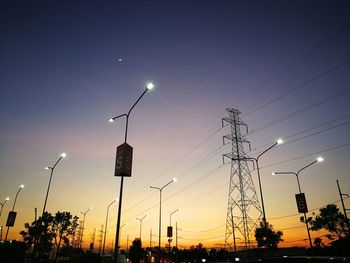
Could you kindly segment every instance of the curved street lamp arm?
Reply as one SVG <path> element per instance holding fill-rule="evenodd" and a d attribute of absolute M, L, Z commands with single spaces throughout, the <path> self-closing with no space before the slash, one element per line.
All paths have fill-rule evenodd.
<path fill-rule="evenodd" d="M 59 158 L 51 169 L 54 170 L 57 165 L 63 157 L 61 155 L 60 158 Z"/>
<path fill-rule="evenodd" d="M 171 183 L 175 181 L 173 180 L 172 180 L 166 184 L 162 187 L 161 186 L 161 190 L 162 190 L 167 186 L 171 184 Z"/>
<path fill-rule="evenodd" d="M 257 160 L 264 154 L 270 150 L 278 144 L 276 141 L 274 144 L 265 150 L 257 156 L 256 160 Z"/>
<path fill-rule="evenodd" d="M 12 211 L 14 211 L 15 206 L 18 195 L 22 188 L 23 187 L 20 187 L 16 194 L 13 206 Z"/>
<path fill-rule="evenodd" d="M 128 110 L 127 116 L 129 116 L 131 112 L 136 105 L 141 99 L 148 90 L 147 87 L 137 100 L 132 106 L 129 111 Z"/>
<path fill-rule="evenodd" d="M 284 174 L 289 174 L 298 175 L 294 172 L 273 172 L 273 175 Z"/>
<path fill-rule="evenodd" d="M 314 161 L 309 164 L 305 166 L 299 170 L 298 171 L 296 174 L 298 176 L 300 172 L 304 170 L 314 164 L 318 162 L 316 159 L 315 161 Z"/>
<path fill-rule="evenodd" d="M 161 188 L 152 186 L 149 186 L 150 190 L 151 189 L 161 190 Z"/>

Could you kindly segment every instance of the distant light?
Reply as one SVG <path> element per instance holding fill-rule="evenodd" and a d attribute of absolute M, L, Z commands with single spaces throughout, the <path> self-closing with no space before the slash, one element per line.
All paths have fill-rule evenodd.
<path fill-rule="evenodd" d="M 321 162 L 325 160 L 321 157 L 318 157 L 317 160 L 317 162 Z"/>
<path fill-rule="evenodd" d="M 92 207 L 88 208 L 91 210 L 94 208 Z"/>
<path fill-rule="evenodd" d="M 146 89 L 148 90 L 152 90 L 154 87 L 154 83 L 150 82 L 148 84 L 147 82 Z"/>
<path fill-rule="evenodd" d="M 278 143 L 279 145 L 283 143 L 284 141 L 282 139 L 278 139 L 277 141 L 277 145 Z"/>
<path fill-rule="evenodd" d="M 6 197 L 5 200 L 8 201 L 11 199 L 8 197 Z"/>
<path fill-rule="evenodd" d="M 240 258 L 236 257 L 235 260 L 237 262 L 241 261 L 240 260 Z"/>
<path fill-rule="evenodd" d="M 21 186 L 20 184 L 20 188 L 24 188 L 24 187 L 23 183 Z"/>
<path fill-rule="evenodd" d="M 122 58 L 118 58 L 118 62 L 122 62 L 124 60 Z"/>
<path fill-rule="evenodd" d="M 272 175 L 276 175 L 276 173 L 274 172 L 272 172 Z"/>
<path fill-rule="evenodd" d="M 202 262 L 206 262 L 206 259 L 202 259 Z"/>
<path fill-rule="evenodd" d="M 49 170 L 51 168 L 49 167 L 45 167 L 46 170 Z"/>
<path fill-rule="evenodd" d="M 174 181 L 172 182 L 177 182 L 179 180 L 176 178 L 171 179 Z"/>
<path fill-rule="evenodd" d="M 113 118 L 109 118 L 108 120 L 111 124 L 112 122 L 113 124 L 114 120 Z"/>
<path fill-rule="evenodd" d="M 61 156 L 61 157 L 65 158 L 66 157 L 66 153 L 62 153 Z"/>

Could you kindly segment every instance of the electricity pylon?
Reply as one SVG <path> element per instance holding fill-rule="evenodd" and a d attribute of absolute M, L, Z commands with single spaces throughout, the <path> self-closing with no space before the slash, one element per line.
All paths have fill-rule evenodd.
<path fill-rule="evenodd" d="M 253 247 L 252 241 L 255 229 L 260 221 L 262 213 L 259 202 L 246 157 L 244 145 L 245 144 L 251 145 L 242 134 L 241 128 L 244 127 L 248 130 L 247 125 L 239 118 L 240 112 L 238 109 L 227 108 L 228 116 L 222 119 L 222 126 L 230 125 L 230 134 L 223 136 L 223 144 L 231 143 L 231 152 L 227 153 L 223 155 L 224 161 L 229 158 L 231 165 L 230 179 L 227 212 L 226 220 L 225 243 L 225 247 L 227 246 L 231 249 L 236 249 L 236 242 L 237 236 L 240 240 L 240 243 L 243 243 L 243 249 L 247 250 Z"/>

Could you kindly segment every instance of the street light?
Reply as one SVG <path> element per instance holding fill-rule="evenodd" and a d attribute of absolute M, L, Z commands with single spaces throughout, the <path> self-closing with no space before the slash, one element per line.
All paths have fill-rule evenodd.
<path fill-rule="evenodd" d="M 316 163 L 321 162 L 324 160 L 322 157 L 318 157 L 315 161 L 312 162 L 300 169 L 296 172 L 273 172 L 272 175 L 290 174 L 292 174 L 296 176 L 299 192 L 299 194 L 303 194 L 302 193 L 299 180 L 299 173 L 309 167 Z M 304 216 L 305 222 L 306 227 L 309 241 L 310 247 L 312 249 L 313 249 L 312 240 L 311 241 L 310 231 L 308 225 L 308 221 L 306 215 L 307 210 L 306 212 L 303 212 Z"/>
<path fill-rule="evenodd" d="M 177 212 L 181 210 L 179 208 L 170 213 L 170 222 L 169 226 L 172 226 L 171 221 L 172 215 Z"/>
<path fill-rule="evenodd" d="M 107 228 L 108 218 L 109 210 L 110 206 L 116 202 L 118 200 L 116 199 L 114 200 L 109 204 L 107 208 L 106 219 L 105 225 L 104 238 L 103 244 L 102 255 L 104 255 L 105 245 L 106 238 Z"/>
<path fill-rule="evenodd" d="M 4 202 L 2 203 L 0 203 L 1 207 L 0 212 L 0 219 L 2 214 L 3 208 L 5 204 L 9 199 L 9 197 L 6 197 Z"/>
<path fill-rule="evenodd" d="M 16 213 L 14 211 L 17 199 L 19 193 L 24 187 L 23 183 L 22 185 L 20 185 L 15 197 L 13 206 L 11 212 L 9 214 L 10 217 L 10 214 L 13 215 L 14 219 L 13 217 L 13 224 L 16 216 Z M 7 229 L 5 239 L 5 243 L 7 240 L 7 239 L 9 231 L 10 226 L 8 226 Z"/>
<path fill-rule="evenodd" d="M 159 211 L 159 245 L 158 243 L 159 247 L 159 251 L 161 248 L 161 206 L 162 196 L 162 192 L 164 188 L 172 183 L 172 182 L 176 182 L 177 180 L 177 178 L 173 178 L 172 180 L 163 186 L 159 188 L 160 187 L 149 186 L 150 189 L 154 189 L 159 190 L 160 194 L 160 198 Z"/>
<path fill-rule="evenodd" d="M 152 82 L 148 82 L 150 83 L 147 83 L 144 91 L 132 106 L 129 110 L 127 114 L 122 114 L 115 117 L 109 118 L 109 120 L 108 121 L 112 123 L 117 119 L 121 117 L 126 117 L 126 122 L 125 131 L 124 144 L 128 143 L 127 142 L 127 137 L 128 127 L 129 117 L 131 112 L 136 105 L 141 99 L 148 90 L 152 90 L 154 87 L 154 83 Z M 115 259 L 117 259 L 119 247 L 119 235 L 120 229 L 121 215 L 122 201 L 123 187 L 124 175 L 120 175 L 121 179 L 120 188 L 119 200 L 118 209 L 117 223 L 116 230 L 116 238 L 115 247 L 114 251 Z M 130 169 L 130 174 L 131 172 L 131 166 Z M 130 145 L 129 147 L 132 149 Z M 132 154 L 131 157 L 132 159 Z"/>
<path fill-rule="evenodd" d="M 48 186 L 46 195 L 43 208 L 42 215 L 43 216 L 45 211 L 48 197 L 51 183 L 52 178 L 54 170 L 57 165 L 61 160 L 61 159 L 66 157 L 66 153 L 62 153 L 59 158 L 53 166 L 49 166 L 44 169 L 49 170 L 51 170 Z"/>
<path fill-rule="evenodd" d="M 234 160 L 248 160 L 255 161 L 257 167 L 257 171 L 259 187 L 261 202 L 262 205 L 263 219 L 264 224 L 266 227 L 267 223 L 265 209 L 264 204 L 263 195 L 261 183 L 260 174 L 259 162 L 259 158 L 274 147 L 283 143 L 283 141 L 282 139 L 278 139 L 275 143 L 261 153 L 255 158 L 254 157 L 250 157 L 237 159 L 231 159 Z"/>
<path fill-rule="evenodd" d="M 142 242 L 141 233 L 142 235 L 142 223 L 143 219 L 147 216 L 147 214 L 145 215 L 140 219 L 141 218 L 137 218 L 135 219 L 140 221 L 140 233 L 139 237 Z"/>
<path fill-rule="evenodd" d="M 80 247 L 81 249 L 82 247 L 83 235 L 85 222 L 85 218 L 87 213 L 91 210 L 92 210 L 92 207 L 88 207 L 90 208 L 84 212 L 80 212 L 84 215 L 83 216 L 82 228 L 81 232 Z"/>

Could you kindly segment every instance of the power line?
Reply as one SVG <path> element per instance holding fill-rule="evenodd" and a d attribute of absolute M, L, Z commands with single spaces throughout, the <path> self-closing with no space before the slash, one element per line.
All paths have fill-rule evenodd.
<path fill-rule="evenodd" d="M 247 135 L 248 136 L 255 133 L 265 129 L 281 122 L 291 118 L 311 109 L 321 105 L 327 102 L 337 98 L 341 96 L 345 95 L 350 92 L 350 88 L 339 91 L 336 94 L 331 96 L 325 97 L 318 101 L 309 105 L 298 110 L 281 117 L 273 121 L 271 121 L 255 129 L 250 131 Z"/>
<path fill-rule="evenodd" d="M 350 146 L 350 143 L 345 143 L 347 144 L 343 144 L 331 147 L 324 150 L 312 153 L 297 157 L 283 161 L 267 165 L 261 167 L 260 169 L 262 169 L 273 166 L 289 162 L 305 158 L 306 157 L 312 156 L 318 154 L 319 154 L 330 151 L 337 149 L 346 147 Z"/>
<path fill-rule="evenodd" d="M 155 178 L 146 185 L 150 185 L 165 174 L 177 165 L 192 153 L 208 141 L 224 127 L 220 127 L 220 128 L 216 130 L 207 137 L 197 145 L 194 147 L 182 157 L 174 162 L 167 168 L 162 172 Z M 144 188 L 145 187 L 141 188 L 133 194 L 127 198 L 127 200 L 141 193 L 144 189 Z"/>
<path fill-rule="evenodd" d="M 300 131 L 296 133 L 289 135 L 285 137 L 282 138 L 285 140 L 292 138 L 296 136 L 313 130 L 327 125 L 338 121 L 344 119 L 348 117 L 350 117 L 350 114 L 347 114 L 343 116 L 320 124 L 312 127 L 305 130 Z M 256 151 L 257 150 L 268 146 L 275 142 L 273 141 L 266 144 L 262 145 L 261 145 L 251 150 L 250 152 Z M 347 124 L 349 122 L 347 122 L 343 124 Z M 335 128 L 339 126 L 333 126 Z"/>
<path fill-rule="evenodd" d="M 322 73 L 317 75 L 309 80 L 294 88 L 282 94 L 267 102 L 262 105 L 243 115 L 242 117 L 245 117 L 265 107 L 282 98 L 304 87 L 321 78 L 338 69 L 344 66 L 350 62 L 350 59 L 346 59 L 346 60 L 341 62 Z"/>
<path fill-rule="evenodd" d="M 319 43 L 308 50 L 304 53 L 296 60 L 284 67 L 278 72 L 266 80 L 261 84 L 253 90 L 250 93 L 251 94 L 258 90 L 262 88 L 268 83 L 272 80 L 280 76 L 280 75 L 294 66 L 297 65 L 306 58 L 310 55 L 312 54 L 320 48 L 327 42 L 332 39 L 334 39 L 334 34 L 333 34 L 330 36 L 326 37 Z M 249 93 L 248 94 L 240 101 L 244 101 L 247 98 Z"/>

